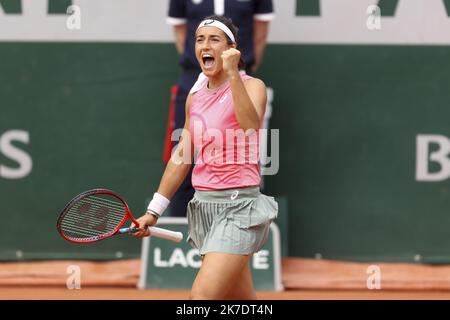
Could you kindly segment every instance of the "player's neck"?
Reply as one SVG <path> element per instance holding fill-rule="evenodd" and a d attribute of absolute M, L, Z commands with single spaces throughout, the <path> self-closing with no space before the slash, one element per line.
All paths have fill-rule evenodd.
<path fill-rule="evenodd" d="M 214 76 L 210 77 L 208 77 L 208 89 L 213 90 L 220 87 L 222 85 L 228 80 L 227 75 L 224 73 L 226 72 L 221 71 L 221 72 Z"/>

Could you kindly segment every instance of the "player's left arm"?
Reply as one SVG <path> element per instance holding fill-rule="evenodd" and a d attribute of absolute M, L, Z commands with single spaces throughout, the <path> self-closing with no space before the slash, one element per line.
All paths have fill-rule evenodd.
<path fill-rule="evenodd" d="M 260 80 L 255 78 L 244 81 L 241 79 L 239 73 L 236 75 L 230 78 L 231 88 L 233 98 L 235 115 L 240 127 L 245 131 L 249 129 L 254 129 L 256 130 L 260 128 L 264 114 L 266 105 L 266 88 L 264 83 Z"/>
<path fill-rule="evenodd" d="M 238 67 L 241 55 L 240 51 L 234 48 L 230 48 L 222 53 L 223 68 L 227 75 L 230 84 L 234 106 L 235 116 L 241 128 L 245 131 L 249 129 L 259 129 L 264 115 L 266 104 L 266 87 L 263 81 L 255 78 L 243 81 L 240 75 Z"/>

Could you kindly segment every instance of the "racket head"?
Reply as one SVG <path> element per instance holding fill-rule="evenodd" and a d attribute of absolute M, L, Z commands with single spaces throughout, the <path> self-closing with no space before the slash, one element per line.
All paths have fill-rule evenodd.
<path fill-rule="evenodd" d="M 119 196 L 115 192 L 108 189 L 93 189 L 84 192 L 73 198 L 64 208 L 61 212 L 57 221 L 57 230 L 64 239 L 71 242 L 80 244 L 96 242 L 107 238 L 116 235 L 129 217 L 135 224 L 138 224 L 131 214 L 127 203 Z"/>

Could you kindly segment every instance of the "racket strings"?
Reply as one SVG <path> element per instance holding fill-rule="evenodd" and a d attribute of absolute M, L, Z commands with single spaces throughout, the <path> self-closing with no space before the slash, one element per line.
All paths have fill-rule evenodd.
<path fill-rule="evenodd" d="M 71 216 L 78 219 L 83 219 L 83 215 L 84 215 L 94 222 L 104 221 L 106 217 L 111 220 L 117 219 L 120 221 L 125 211 L 123 207 L 114 207 L 100 203 L 97 201 L 92 201 L 92 199 L 85 199 L 89 201 L 85 202 L 73 208 L 71 212 L 75 211 L 76 215 Z"/>
<path fill-rule="evenodd" d="M 61 222 L 61 229 L 66 236 L 73 238 L 81 239 L 90 238 L 107 234 L 114 231 L 124 217 L 126 212 L 124 205 L 120 201 L 113 197 L 106 198 L 107 194 L 101 197 L 97 196 L 89 196 L 81 199 L 68 208 Z"/>
<path fill-rule="evenodd" d="M 121 222 L 123 215 L 122 213 L 116 213 L 121 216 L 114 219 L 106 218 L 99 220 L 93 217 L 97 213 L 93 213 L 91 209 L 90 212 L 85 212 L 81 217 L 77 217 L 73 214 L 66 215 L 61 227 L 62 231 L 67 235 L 71 237 L 78 238 L 89 238 L 94 236 L 98 236 L 113 231 L 117 225 Z M 79 210 L 73 210 L 69 213 L 75 212 L 79 216 Z"/>

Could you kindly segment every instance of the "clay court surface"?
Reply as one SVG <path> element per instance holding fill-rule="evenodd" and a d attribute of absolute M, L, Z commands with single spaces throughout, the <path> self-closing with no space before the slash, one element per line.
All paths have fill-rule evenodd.
<path fill-rule="evenodd" d="M 258 299 L 266 300 L 407 300 L 450 300 L 450 267 L 425 265 L 380 263 L 376 264 L 344 262 L 295 258 L 284 258 L 282 262 L 282 282 L 285 290 L 281 292 L 257 292 Z M 133 260 L 101 262 L 83 261 L 56 261 L 0 263 L 0 300 L 20 299 L 35 300 L 92 300 L 184 300 L 189 298 L 189 292 L 185 290 L 157 290 L 153 289 L 141 290 L 136 288 L 139 278 L 140 260 Z M 67 290 L 67 268 L 74 265 L 80 266 L 81 272 L 81 289 Z M 368 267 L 377 265 L 381 273 L 381 289 L 367 289 Z"/>
<path fill-rule="evenodd" d="M 79 290 L 69 290 L 65 288 L 33 287 L 11 288 L 0 288 L 0 300 L 76 300 L 184 300 L 188 299 L 188 291 L 166 290 L 140 290 L 132 288 L 83 288 Z M 450 299 L 450 292 L 430 291 L 379 291 L 375 292 L 369 291 L 351 291 L 347 290 L 333 291 L 288 291 L 278 293 L 268 292 L 257 292 L 258 299 L 267 300 L 411 300 L 446 300 Z"/>

